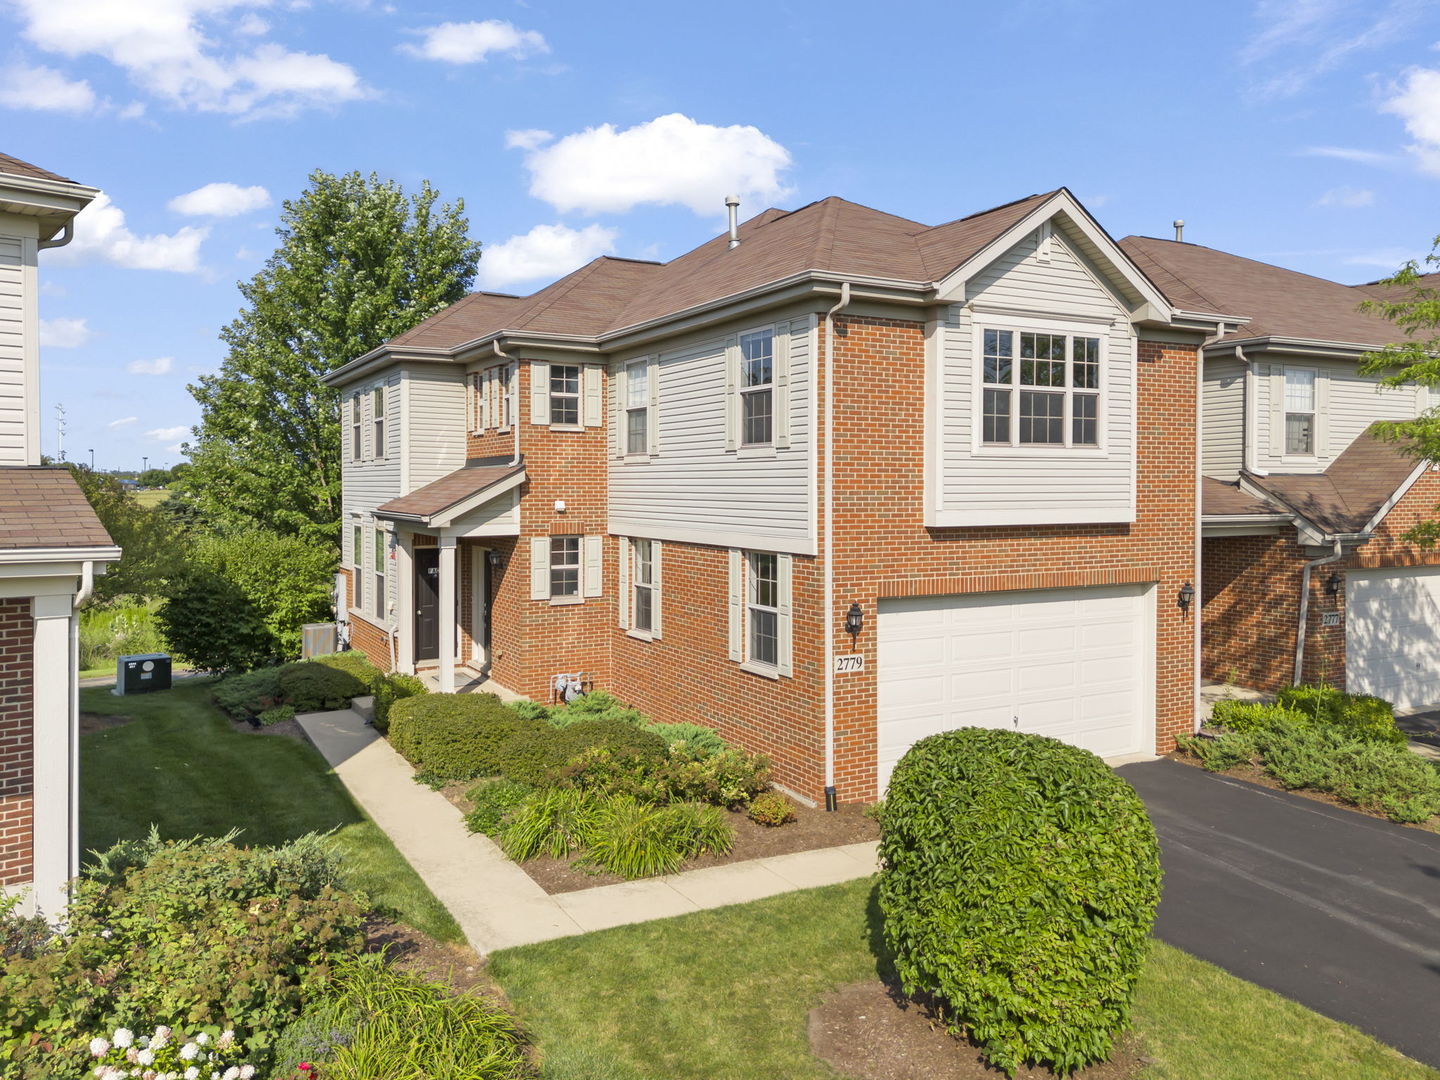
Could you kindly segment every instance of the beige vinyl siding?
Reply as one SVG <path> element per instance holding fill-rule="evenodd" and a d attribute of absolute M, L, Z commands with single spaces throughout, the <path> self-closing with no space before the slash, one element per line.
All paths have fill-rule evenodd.
<path fill-rule="evenodd" d="M 467 404 L 463 371 L 418 367 L 405 370 L 404 376 L 407 382 L 404 427 L 406 432 L 408 465 L 406 493 L 424 486 L 464 466 L 466 455 Z"/>
<path fill-rule="evenodd" d="M 1244 404 L 1244 365 L 1238 360 L 1206 361 L 1203 386 L 1201 435 L 1202 449 L 1202 471 L 1204 475 L 1228 481 L 1236 479 L 1243 464 Z"/>
<path fill-rule="evenodd" d="M 0 465 L 38 464 L 38 432 L 30 429 L 37 423 L 36 379 L 38 366 L 34 256 L 34 240 L 13 235 L 0 235 Z"/>
<path fill-rule="evenodd" d="M 613 534 L 813 555 L 816 545 L 812 528 L 813 366 L 815 315 L 793 313 L 773 320 L 789 324 L 788 377 L 788 447 L 727 450 L 726 338 L 770 323 L 748 323 L 687 340 L 659 354 L 652 397 L 656 411 L 653 450 L 646 461 L 616 457 L 625 409 L 615 398 L 620 380 L 612 377 L 622 363 L 643 354 L 622 356 L 612 366 L 609 438 L 609 531 Z"/>
<path fill-rule="evenodd" d="M 1135 339 L 1123 306 L 1058 232 L 1050 238 L 1048 261 L 1041 261 L 1033 234 L 966 285 L 967 303 L 951 305 L 940 322 L 932 361 L 940 365 L 932 382 L 939 395 L 938 406 L 926 412 L 934 429 L 926 443 L 934 459 L 927 517 L 933 524 L 959 526 L 1129 521 L 1134 519 L 1134 422 Z M 1102 338 L 1104 345 L 1100 410 L 1101 449 L 979 447 L 974 415 L 982 399 L 975 353 L 976 325 L 1025 328 L 1054 323 L 1068 333 Z"/>
<path fill-rule="evenodd" d="M 1373 421 L 1409 419 L 1419 415 L 1427 406 L 1426 392 L 1420 388 L 1381 388 L 1375 378 L 1358 375 L 1356 362 L 1288 356 L 1282 361 L 1257 364 L 1255 381 L 1257 392 L 1256 467 L 1264 472 L 1312 473 L 1324 471 Z M 1295 457 L 1283 455 L 1284 411 L 1284 368 L 1288 366 L 1316 371 L 1315 457 Z"/>

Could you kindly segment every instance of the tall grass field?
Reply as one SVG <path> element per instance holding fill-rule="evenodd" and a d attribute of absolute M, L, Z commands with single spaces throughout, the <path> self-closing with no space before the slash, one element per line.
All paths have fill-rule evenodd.
<path fill-rule="evenodd" d="M 128 599 L 104 606 L 83 609 L 80 614 L 79 643 L 79 665 L 82 672 L 113 671 L 118 656 L 169 651 L 154 614 L 161 603 L 157 600 Z"/>

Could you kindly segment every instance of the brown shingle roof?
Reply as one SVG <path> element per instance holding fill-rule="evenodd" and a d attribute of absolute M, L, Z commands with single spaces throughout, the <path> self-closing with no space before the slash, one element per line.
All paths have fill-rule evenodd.
<path fill-rule="evenodd" d="M 1367 298 L 1372 298 L 1389 301 L 1406 299 L 1413 295 L 1413 288 L 1409 286 L 1385 285 L 1378 281 L 1351 286 L 1352 289 L 1367 294 Z M 1417 286 L 1426 289 L 1440 289 L 1440 273 L 1420 274 Z"/>
<path fill-rule="evenodd" d="M 377 508 L 376 513 L 384 518 L 394 515 L 410 518 L 431 518 L 463 501 L 481 493 L 487 488 L 524 471 L 524 465 L 495 464 L 489 458 L 472 463 L 410 493 L 385 503 Z"/>
<path fill-rule="evenodd" d="M 70 183 L 76 182 L 7 154 L 0 153 L 0 173 L 37 179 L 42 179 Z"/>
<path fill-rule="evenodd" d="M 1198 245 L 1147 237 L 1129 236 L 1119 242 L 1121 247 L 1179 308 L 1249 316 L 1250 322 L 1228 336 L 1237 339 L 1276 336 L 1376 346 L 1400 339 L 1404 333 L 1387 320 L 1357 309 L 1362 299 L 1353 287 Z"/>
<path fill-rule="evenodd" d="M 390 345 L 452 348 L 502 330 L 596 336 L 659 318 L 811 270 L 841 274 L 859 274 L 922 283 L 940 279 L 1005 232 L 1053 194 L 1036 195 L 934 228 L 832 196 L 791 212 L 770 208 L 740 226 L 741 245 L 732 250 L 724 233 L 665 264 L 603 256 L 526 298 L 489 293 L 474 293 L 393 340 Z"/>
<path fill-rule="evenodd" d="M 1401 445 L 1376 438 L 1373 427 L 1360 436 L 1320 475 L 1275 474 L 1248 478 L 1282 505 L 1303 516 L 1328 534 L 1360 533 L 1385 503 L 1413 473 L 1420 462 Z"/>
<path fill-rule="evenodd" d="M 64 467 L 42 466 L 38 467 L 0 467 L 0 549 L 110 547 L 114 544 L 68 470 Z"/>
<path fill-rule="evenodd" d="M 1202 477 L 1202 513 L 1207 516 L 1248 516 L 1271 515 L 1281 512 L 1278 508 L 1239 490 L 1238 482 L 1228 482 L 1210 477 Z"/>

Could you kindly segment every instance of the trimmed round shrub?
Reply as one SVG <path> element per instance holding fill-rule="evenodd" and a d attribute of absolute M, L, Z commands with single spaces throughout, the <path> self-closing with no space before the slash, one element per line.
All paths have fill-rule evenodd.
<path fill-rule="evenodd" d="M 395 703 L 389 711 L 389 737 L 392 747 L 420 770 L 439 780 L 461 780 L 500 773 L 499 751 L 511 738 L 524 731 L 547 730 L 535 720 L 523 720 L 492 694 L 424 694 L 403 699 Z"/>
<path fill-rule="evenodd" d="M 341 709 L 347 707 L 351 699 L 369 693 L 370 684 L 350 672 L 312 661 L 302 661 L 283 666 L 279 675 L 279 683 L 284 703 L 293 705 L 297 712 L 306 712 Z"/>
<path fill-rule="evenodd" d="M 601 719 L 576 723 L 560 729 L 538 725 L 521 729 L 501 747 L 498 758 L 498 771 L 508 779 L 538 786 L 553 782 L 564 767 L 593 747 L 605 747 L 616 761 L 660 761 L 666 754 L 666 743 L 660 736 L 623 720 Z"/>
<path fill-rule="evenodd" d="M 794 804 L 782 792 L 770 791 L 757 795 L 750 803 L 747 814 L 751 821 L 766 827 L 778 827 L 795 820 L 796 816 Z"/>
<path fill-rule="evenodd" d="M 990 1062 L 1010 1073 L 1026 1062 L 1042 1063 L 1064 1074 L 1110 1056 L 1114 1035 L 1126 1026 L 1160 895 L 1161 874 L 1156 836 L 1138 795 L 1095 755 L 1055 740 L 1003 730 L 964 728 L 925 738 L 910 748 L 891 776 L 882 824 L 879 900 L 885 938 L 906 994 L 929 994 L 941 1003 L 952 1031 L 973 1038 Z"/>

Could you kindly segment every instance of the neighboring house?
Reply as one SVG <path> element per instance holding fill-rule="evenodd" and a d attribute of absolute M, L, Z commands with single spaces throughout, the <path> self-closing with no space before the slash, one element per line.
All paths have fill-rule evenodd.
<path fill-rule="evenodd" d="M 89 592 L 94 576 L 120 555 L 66 468 L 40 466 L 38 304 L 38 252 L 69 242 L 73 217 L 99 192 L 0 153 L 0 890 L 26 892 L 25 905 L 53 913 L 66 902 L 66 882 L 78 871 L 77 603 Z"/>
<path fill-rule="evenodd" d="M 1381 696 L 1407 707 L 1440 702 L 1440 552 L 1423 551 L 1400 538 L 1440 504 L 1440 480 L 1433 468 L 1372 435 L 1373 422 L 1414 418 L 1432 405 L 1426 387 L 1381 388 L 1377 378 L 1357 374 L 1360 354 L 1404 337 L 1394 323 L 1358 309 L 1363 300 L 1389 294 L 1378 286 L 1347 286 L 1191 244 L 1131 236 L 1120 245 L 1175 303 L 1210 307 L 1246 317 L 1204 349 L 1203 502 L 1203 677 L 1272 692 L 1294 682 L 1320 682 Z"/>
<path fill-rule="evenodd" d="M 774 209 L 666 264 L 603 257 L 527 298 L 477 292 L 327 377 L 342 395 L 345 524 L 342 556 L 350 642 L 387 667 L 434 671 L 443 689 L 455 686 L 457 667 L 545 701 L 561 675 L 610 689 L 654 718 L 713 724 L 726 738 L 772 757 L 778 782 L 805 799 L 873 800 L 906 747 L 926 734 L 970 723 L 1055 735 L 1111 758 L 1164 751 L 1194 726 L 1199 622 L 1177 600 L 1196 575 L 1199 348 L 1240 317 L 1168 297 L 1063 188 L 932 228 L 832 197 L 789 213 Z"/>

